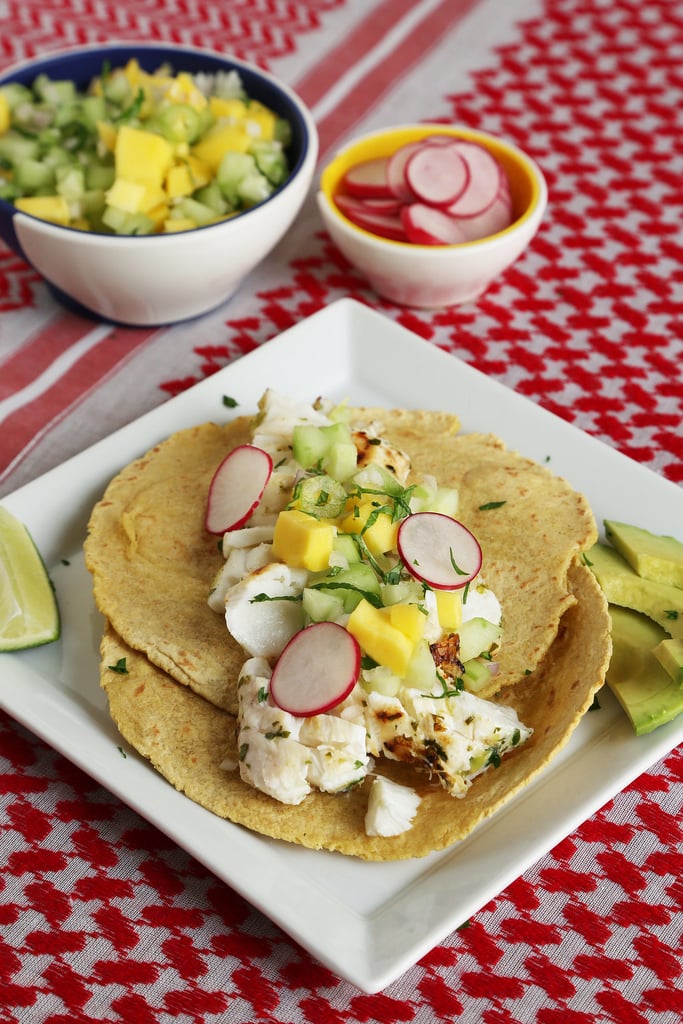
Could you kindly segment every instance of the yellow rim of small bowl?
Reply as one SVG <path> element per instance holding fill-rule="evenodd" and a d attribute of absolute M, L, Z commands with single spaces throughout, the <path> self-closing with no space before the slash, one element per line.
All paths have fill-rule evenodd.
<path fill-rule="evenodd" d="M 455 244 L 460 248 L 466 245 L 477 245 L 502 236 L 516 228 L 531 216 L 541 200 L 546 187 L 540 171 L 531 159 L 515 146 L 487 133 L 459 126 L 430 123 L 429 124 L 400 126 L 362 136 L 337 153 L 323 170 L 320 179 L 320 188 L 335 215 L 351 229 L 363 235 L 391 245 L 416 247 L 415 243 L 404 242 L 385 238 L 358 226 L 343 214 L 333 199 L 344 175 L 350 168 L 359 163 L 390 156 L 401 146 L 436 134 L 447 135 L 479 143 L 492 153 L 504 168 L 508 177 L 514 206 L 523 210 L 507 228 L 483 239 Z M 455 246 L 444 245 L 437 248 L 450 248 Z M 417 248 L 434 249 L 432 245 Z"/>

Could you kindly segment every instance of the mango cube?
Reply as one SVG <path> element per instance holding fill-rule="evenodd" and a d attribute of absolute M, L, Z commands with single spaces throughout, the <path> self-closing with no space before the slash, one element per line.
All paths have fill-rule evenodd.
<path fill-rule="evenodd" d="M 9 129 L 11 121 L 11 114 L 9 104 L 6 98 L 3 94 L 0 94 L 0 134 L 6 133 Z"/>
<path fill-rule="evenodd" d="M 436 599 L 437 611 L 439 622 L 443 630 L 456 631 L 459 629 L 462 623 L 462 594 L 460 590 L 453 590 L 449 591 L 439 590 L 434 591 Z"/>
<path fill-rule="evenodd" d="M 264 139 L 269 141 L 273 139 L 275 132 L 276 118 L 272 111 L 257 101 L 252 101 L 247 109 L 245 116 L 245 121 L 247 125 L 247 130 L 257 138 Z"/>
<path fill-rule="evenodd" d="M 166 93 L 166 98 L 175 103 L 187 104 L 197 110 L 203 110 L 207 105 L 207 99 L 201 91 L 195 84 L 190 74 L 186 72 L 180 72 L 170 85 Z"/>
<path fill-rule="evenodd" d="M 155 133 L 123 124 L 117 134 L 115 153 L 116 176 L 124 179 L 161 188 L 166 174 L 173 162 L 173 149 L 166 139 Z"/>
<path fill-rule="evenodd" d="M 217 119 L 222 118 L 227 118 L 235 120 L 241 120 L 246 116 L 247 110 L 246 104 L 241 100 L 237 98 L 224 98 L 212 95 L 209 99 L 209 108 L 211 112 Z"/>
<path fill-rule="evenodd" d="M 336 535 L 336 526 L 328 521 L 319 520 L 297 509 L 290 509 L 280 512 L 275 526 L 273 544 L 273 553 L 276 558 L 281 560 L 291 567 L 302 568 L 315 572 L 325 570 L 328 566 Z"/>
<path fill-rule="evenodd" d="M 118 133 L 116 127 L 109 122 L 103 121 L 97 121 L 96 126 L 99 140 L 103 147 L 109 152 L 114 152 Z"/>
<path fill-rule="evenodd" d="M 216 125 L 192 148 L 193 155 L 211 168 L 212 172 L 216 172 L 224 155 L 229 151 L 246 153 L 251 144 L 251 138 L 241 125 Z"/>
<path fill-rule="evenodd" d="M 146 213 L 166 200 L 165 193 L 159 188 L 134 181 L 127 180 L 122 178 L 117 178 L 110 189 L 106 193 L 106 200 L 108 205 L 116 207 L 130 213 Z"/>
<path fill-rule="evenodd" d="M 192 230 L 198 226 L 195 221 L 190 218 L 184 217 L 176 217 L 172 218 L 169 218 L 164 221 L 163 228 L 164 233 L 175 233 L 188 230 Z"/>
<path fill-rule="evenodd" d="M 391 606 L 388 610 L 390 624 L 398 629 L 407 636 L 412 643 L 416 644 L 423 638 L 426 625 L 426 611 L 417 604 L 398 604 Z"/>
<path fill-rule="evenodd" d="M 399 522 L 393 522 L 391 517 L 388 513 L 382 512 L 378 514 L 370 526 L 365 530 L 366 524 L 372 515 L 377 512 L 377 506 L 371 501 L 363 501 L 352 509 L 342 522 L 340 528 L 342 532 L 359 534 L 363 531 L 363 538 L 372 554 L 378 556 L 396 549 Z"/>
<path fill-rule="evenodd" d="M 168 170 L 165 180 L 165 190 L 170 199 L 190 195 L 195 191 L 209 183 L 212 177 L 211 169 L 203 162 L 190 154 L 182 163 L 175 164 Z"/>
<path fill-rule="evenodd" d="M 356 639 L 365 652 L 377 663 L 388 668 L 397 675 L 404 677 L 416 646 L 407 636 L 390 621 L 389 609 L 377 609 L 363 597 L 350 616 L 346 628 Z"/>
<path fill-rule="evenodd" d="M 60 195 L 42 196 L 21 197 L 16 199 L 14 204 L 17 209 L 46 221 L 65 226 L 69 224 L 70 215 L 69 206 L 66 198 Z"/>

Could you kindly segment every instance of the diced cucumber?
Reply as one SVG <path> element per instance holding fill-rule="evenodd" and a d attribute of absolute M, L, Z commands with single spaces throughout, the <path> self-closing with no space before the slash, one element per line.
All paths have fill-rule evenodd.
<path fill-rule="evenodd" d="M 212 208 L 191 197 L 184 197 L 178 201 L 173 210 L 172 217 L 177 216 L 190 219 L 200 226 L 212 223 L 216 220 L 216 213 Z"/>
<path fill-rule="evenodd" d="M 274 139 L 279 142 L 285 150 L 291 143 L 291 125 L 286 119 L 277 117 L 274 128 Z"/>
<path fill-rule="evenodd" d="M 217 181 L 213 181 L 195 192 L 193 198 L 213 210 L 216 217 L 223 216 L 231 211 L 231 207 L 229 203 L 222 193 Z"/>
<path fill-rule="evenodd" d="M 117 234 L 138 235 L 152 234 L 155 226 L 152 219 L 140 213 L 130 213 L 111 206 L 106 206 L 101 218 L 103 224 Z"/>
<path fill-rule="evenodd" d="M 341 598 L 329 592 L 305 587 L 302 596 L 302 606 L 305 615 L 310 622 L 331 621 L 338 621 L 344 613 L 344 604 Z"/>
<path fill-rule="evenodd" d="M 357 468 L 357 452 L 347 425 L 340 422 L 320 427 L 309 424 L 298 424 L 293 429 L 293 455 L 297 462 L 305 469 L 320 467 L 331 477 L 338 481 L 343 482 L 350 478 Z"/>
<path fill-rule="evenodd" d="M 216 180 L 225 198 L 235 207 L 240 206 L 239 184 L 246 175 L 255 170 L 255 162 L 253 157 L 247 153 L 229 151 L 223 156 L 216 173 Z"/>
<path fill-rule="evenodd" d="M 272 194 L 273 187 L 265 176 L 255 167 L 240 179 L 237 185 L 237 197 L 244 204 L 248 206 L 254 206 L 266 199 Z"/>
<path fill-rule="evenodd" d="M 67 166 L 71 166 L 74 161 L 73 155 L 69 154 L 59 145 L 51 145 L 46 149 L 44 154 L 41 158 L 43 162 L 50 165 L 55 168 Z"/>
<path fill-rule="evenodd" d="M 51 79 L 44 73 L 38 75 L 33 83 L 33 89 L 36 94 L 49 105 L 56 107 L 67 104 L 74 100 L 76 96 L 76 92 L 75 83 L 71 80 L 57 80 Z"/>
<path fill-rule="evenodd" d="M 102 89 L 105 99 L 114 104 L 120 107 L 127 106 L 133 99 L 133 90 L 127 77 L 122 71 L 118 70 L 115 72 L 102 77 Z"/>
<path fill-rule="evenodd" d="M 92 190 L 99 190 L 106 191 L 113 185 L 116 174 L 114 164 L 97 163 L 93 162 L 85 166 L 85 184 L 87 189 Z"/>
<path fill-rule="evenodd" d="M 97 125 L 98 121 L 105 121 L 107 117 L 106 103 L 103 96 L 86 96 L 81 101 L 81 116 L 84 123 L 93 134 L 97 129 Z"/>
<path fill-rule="evenodd" d="M 338 444 L 342 444 L 351 442 L 351 434 L 348 425 L 342 422 L 334 422 L 318 428 L 325 439 L 329 449 L 333 445 Z"/>
<path fill-rule="evenodd" d="M 321 462 L 324 471 L 336 480 L 344 482 L 350 479 L 357 469 L 357 450 L 353 442 L 346 443 L 342 442 L 332 444 Z"/>
<path fill-rule="evenodd" d="M 396 696 L 401 688 L 402 682 L 401 678 L 394 673 L 387 667 L 379 665 L 373 668 L 363 670 L 361 677 L 361 684 L 366 691 L 375 691 L 385 696 Z"/>
<path fill-rule="evenodd" d="M 323 591 L 341 598 L 345 613 L 350 613 L 364 597 L 374 603 L 379 603 L 379 581 L 372 567 L 365 562 L 351 563 L 348 569 L 343 569 L 333 575 L 329 575 L 317 580 L 312 586 Z"/>
<path fill-rule="evenodd" d="M 55 173 L 56 189 L 57 193 L 62 195 L 69 201 L 81 199 L 85 192 L 85 174 L 81 167 L 68 165 L 57 168 Z"/>
<path fill-rule="evenodd" d="M 435 662 L 427 642 L 422 640 L 416 647 L 408 665 L 405 680 L 406 685 L 427 693 L 433 690 L 438 680 Z"/>
<path fill-rule="evenodd" d="M 23 135 L 19 132 L 11 129 L 0 137 L 0 158 L 13 167 L 24 160 L 37 159 L 40 153 L 40 147 L 37 140 Z"/>
<path fill-rule="evenodd" d="M 465 687 L 469 692 L 476 693 L 489 683 L 491 678 L 491 671 L 489 663 L 475 658 L 464 662 L 464 667 L 465 671 L 462 678 Z"/>
<path fill-rule="evenodd" d="M 256 140 L 251 144 L 250 151 L 254 157 L 259 171 L 275 186 L 279 186 L 286 179 L 288 172 L 287 162 L 279 142 L 266 140 Z"/>
<path fill-rule="evenodd" d="M 20 197 L 21 193 L 16 184 L 8 180 L 4 180 L 0 174 L 0 198 L 12 202 Z"/>
<path fill-rule="evenodd" d="M 12 112 L 19 104 L 32 102 L 33 96 L 31 90 L 26 86 L 17 82 L 10 82 L 0 86 L 0 93 L 5 99 Z"/>
<path fill-rule="evenodd" d="M 488 651 L 496 644 L 500 642 L 502 631 L 500 626 L 481 617 L 476 617 L 464 622 L 459 629 L 460 643 L 460 661 L 466 662 Z"/>
<path fill-rule="evenodd" d="M 55 182 L 55 172 L 53 167 L 38 160 L 32 159 L 24 159 L 14 167 L 14 182 L 23 195 L 34 195 L 45 189 L 53 189 Z"/>
<path fill-rule="evenodd" d="M 303 469 L 311 469 L 319 466 L 323 457 L 328 452 L 329 442 L 319 427 L 309 424 L 298 424 L 293 427 L 292 440 L 292 450 L 294 458 Z"/>
<path fill-rule="evenodd" d="M 410 580 L 402 580 L 397 583 L 380 584 L 380 595 L 384 606 L 388 607 L 395 604 L 402 603 L 422 603 L 424 600 L 424 587 L 419 581 L 412 579 Z"/>
<path fill-rule="evenodd" d="M 343 558 L 345 559 L 348 565 L 354 564 L 360 562 L 361 558 L 356 535 L 350 534 L 338 533 L 333 544 L 333 550 Z"/>

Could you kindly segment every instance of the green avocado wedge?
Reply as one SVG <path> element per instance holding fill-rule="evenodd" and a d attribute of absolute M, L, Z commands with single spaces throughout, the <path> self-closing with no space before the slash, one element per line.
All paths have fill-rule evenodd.
<path fill-rule="evenodd" d="M 644 735 L 672 720 L 683 712 L 683 689 L 662 666 L 652 652 L 666 637 L 665 631 L 648 617 L 631 609 L 611 606 L 610 611 L 612 626 L 613 652 L 606 678 L 607 683 L 628 716 L 637 735 Z"/>
<path fill-rule="evenodd" d="M 638 611 L 648 616 L 672 637 L 683 640 L 683 589 L 678 587 L 641 578 L 614 548 L 598 543 L 586 552 L 586 561 L 596 577 L 610 605 L 615 605 Z"/>
<path fill-rule="evenodd" d="M 652 650 L 654 655 L 662 666 L 669 674 L 674 681 L 679 687 L 683 688 L 683 640 L 666 637 Z"/>
<path fill-rule="evenodd" d="M 612 520 L 604 520 L 606 537 L 639 576 L 657 583 L 683 588 L 683 542 L 670 536 L 654 534 L 642 528 Z"/>

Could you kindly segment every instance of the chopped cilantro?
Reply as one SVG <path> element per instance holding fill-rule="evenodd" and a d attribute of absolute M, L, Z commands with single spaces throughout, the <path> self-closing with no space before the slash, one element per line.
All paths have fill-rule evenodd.
<path fill-rule="evenodd" d="M 505 505 L 507 500 L 500 500 L 498 501 L 492 501 L 479 506 L 479 511 L 485 511 L 497 509 Z"/>
<path fill-rule="evenodd" d="M 238 404 L 237 400 L 232 397 L 227 395 L 223 395 L 222 399 L 222 403 L 225 407 L 230 408 L 235 408 Z"/>
<path fill-rule="evenodd" d="M 265 738 L 269 740 L 283 738 L 288 738 L 290 735 L 290 731 L 283 729 L 281 725 L 277 723 L 273 723 L 278 727 L 274 730 L 265 733 Z"/>
<path fill-rule="evenodd" d="M 128 669 L 126 663 L 126 658 L 122 657 L 113 665 L 109 665 L 108 669 L 116 673 L 121 674 L 128 674 Z"/>

